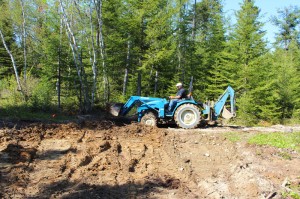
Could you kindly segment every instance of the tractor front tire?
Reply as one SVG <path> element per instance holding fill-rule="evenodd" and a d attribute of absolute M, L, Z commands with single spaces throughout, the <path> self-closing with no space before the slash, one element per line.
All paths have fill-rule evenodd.
<path fill-rule="evenodd" d="M 201 117 L 199 108 L 195 105 L 191 104 L 184 104 L 177 108 L 177 109 L 175 112 L 174 119 L 177 125 L 182 128 L 189 129 L 195 128 L 199 125 Z"/>
<path fill-rule="evenodd" d="M 157 124 L 157 119 L 154 113 L 150 112 L 146 113 L 141 119 L 141 123 L 145 125 L 152 126 L 156 126 Z"/>

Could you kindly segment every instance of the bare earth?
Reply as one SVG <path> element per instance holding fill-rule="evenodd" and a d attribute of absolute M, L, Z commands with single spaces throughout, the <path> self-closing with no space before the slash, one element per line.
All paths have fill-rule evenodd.
<path fill-rule="evenodd" d="M 286 198 L 282 193 L 288 192 L 290 187 L 296 187 L 296 191 L 300 192 L 300 154 L 295 151 L 249 145 L 243 140 L 235 142 L 226 139 L 224 135 L 227 132 L 238 132 L 246 136 L 259 132 L 283 132 L 300 131 L 300 127 L 292 127 L 276 126 L 265 128 L 220 127 L 188 130 L 173 128 L 156 128 L 143 126 L 139 124 L 117 125 L 110 121 L 82 121 L 78 123 L 56 124 L 30 123 L 24 123 L 16 126 L 2 125 L 0 129 L 0 198 L 179 198 Z M 289 159 L 285 158 L 280 154 L 288 154 Z"/>

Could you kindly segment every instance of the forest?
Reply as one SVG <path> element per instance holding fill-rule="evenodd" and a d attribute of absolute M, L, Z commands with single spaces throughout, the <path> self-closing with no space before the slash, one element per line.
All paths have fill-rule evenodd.
<path fill-rule="evenodd" d="M 200 101 L 216 99 L 230 84 L 236 91 L 237 117 L 234 122 L 245 125 L 255 125 L 264 123 L 277 124 L 294 124 L 300 122 L 300 91 L 299 87 L 300 65 L 300 9 L 294 5 L 278 9 L 277 15 L 269 20 L 278 27 L 274 44 L 267 41 L 261 12 L 253 0 L 243 0 L 239 9 L 235 11 L 235 22 L 225 15 L 222 0 L 59 0 L 0 0 L 0 115 L 15 113 L 40 111 L 71 114 L 95 112 L 109 102 L 124 102 L 132 95 L 163 97 L 176 93 L 175 83 L 182 82 L 187 89 L 193 76 L 193 97 Z"/>

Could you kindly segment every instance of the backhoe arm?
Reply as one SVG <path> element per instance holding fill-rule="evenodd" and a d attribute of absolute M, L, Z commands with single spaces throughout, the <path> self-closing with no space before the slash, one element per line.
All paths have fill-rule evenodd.
<path fill-rule="evenodd" d="M 214 108 L 214 112 L 216 117 L 218 117 L 223 109 L 227 100 L 229 96 L 230 98 L 230 112 L 225 108 L 224 111 L 228 111 L 227 114 L 231 114 L 231 117 L 235 117 L 235 91 L 231 88 L 233 87 L 229 86 L 228 87 L 225 91 L 219 98 L 217 102 L 215 103 Z"/>

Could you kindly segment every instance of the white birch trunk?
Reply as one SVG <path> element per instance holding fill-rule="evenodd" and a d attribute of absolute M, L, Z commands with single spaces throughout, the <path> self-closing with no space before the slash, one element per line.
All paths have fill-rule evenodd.
<path fill-rule="evenodd" d="M 124 75 L 123 88 L 123 96 L 127 95 L 126 94 L 128 81 L 128 71 L 130 60 L 130 53 L 131 43 L 129 39 L 128 38 L 127 47 L 127 53 L 126 62 L 126 66 Z"/>
<path fill-rule="evenodd" d="M 91 101 L 92 106 L 94 105 L 96 89 L 97 89 L 97 74 L 98 76 L 97 67 L 97 56 L 95 48 L 94 35 L 94 31 L 92 19 L 92 15 L 93 11 L 92 8 L 92 4 L 93 0 L 90 0 L 90 13 L 89 17 L 90 21 L 91 35 L 92 53 L 92 62 L 93 80 L 92 97 L 92 103 Z"/>
<path fill-rule="evenodd" d="M 10 56 L 13 66 L 13 67 L 15 74 L 17 84 L 18 88 L 18 90 L 22 92 L 22 87 L 20 81 L 20 80 L 17 69 L 15 61 L 13 56 L 11 52 L 6 44 L 3 33 L 2 32 L 0 28 L 0 35 L 4 46 L 7 52 Z"/>
<path fill-rule="evenodd" d="M 20 0 L 22 11 L 22 15 L 23 19 L 22 26 L 23 32 L 22 30 L 23 44 L 23 48 L 24 64 L 24 79 L 26 85 L 27 73 L 27 57 L 26 44 L 27 46 L 26 41 L 26 20 L 25 15 L 24 0 Z"/>
<path fill-rule="evenodd" d="M 78 62 L 79 55 L 78 52 L 78 48 L 75 36 L 74 35 L 72 30 L 71 29 L 70 24 L 68 20 L 68 18 L 65 12 L 65 10 L 62 3 L 62 0 L 59 0 L 64 22 L 67 28 L 67 34 L 69 39 L 69 43 L 72 51 L 74 62 L 80 82 L 82 85 L 82 81 L 81 72 L 77 62 Z"/>
<path fill-rule="evenodd" d="M 99 37 L 98 39 L 100 48 L 100 53 L 102 60 L 103 81 L 104 83 L 104 97 L 105 101 L 109 101 L 109 85 L 106 66 L 106 61 L 105 48 L 103 34 L 103 30 L 102 25 L 103 27 L 102 14 L 102 0 L 94 0 L 94 2 L 97 12 L 97 17 L 99 32 L 98 31 Z"/>

